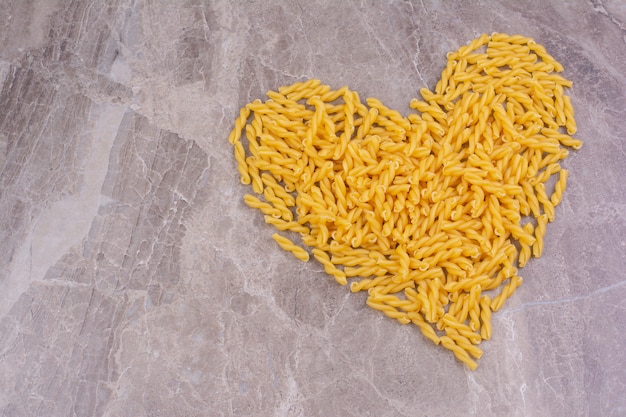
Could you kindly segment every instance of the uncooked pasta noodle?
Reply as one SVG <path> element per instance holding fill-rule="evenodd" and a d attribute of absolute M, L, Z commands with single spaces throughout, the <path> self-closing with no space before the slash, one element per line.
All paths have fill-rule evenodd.
<path fill-rule="evenodd" d="M 309 253 L 299 246 L 294 244 L 292 241 L 285 237 L 278 234 L 279 233 L 273 233 L 272 237 L 278 244 L 281 248 L 292 253 L 297 259 L 304 261 L 309 261 Z"/>
<path fill-rule="evenodd" d="M 410 103 L 411 112 L 405 117 L 373 97 L 362 101 L 357 93 L 344 86 L 335 90 L 313 78 L 268 92 L 267 101 L 256 100 L 242 108 L 228 139 L 234 147 L 234 159 L 243 184 L 250 185 L 255 195 L 245 194 L 244 203 L 263 212 L 266 223 L 282 232 L 271 235 L 281 248 L 308 262 L 310 253 L 338 284 L 349 285 L 352 292 L 368 291 L 367 305 L 402 324 L 414 324 L 427 339 L 446 348 L 473 371 L 483 353 L 478 344 L 492 337 L 492 313 L 500 310 L 522 282 L 518 269 L 543 253 L 547 224 L 555 219 L 555 208 L 562 201 L 569 172 L 560 166 L 569 153 L 566 147 L 579 149 L 583 142 L 571 136 L 577 133 L 573 107 L 565 91 L 573 83 L 560 75 L 564 68 L 540 45 L 525 36 L 497 33 L 481 36 L 447 55 L 447 63 L 433 91 L 425 88 Z"/>

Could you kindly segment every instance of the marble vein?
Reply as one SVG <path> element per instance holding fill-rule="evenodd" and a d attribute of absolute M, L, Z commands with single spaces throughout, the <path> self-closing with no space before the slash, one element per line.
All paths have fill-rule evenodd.
<path fill-rule="evenodd" d="M 524 303 L 514 308 L 506 310 L 503 314 L 510 315 L 530 308 L 544 306 L 555 306 L 564 303 L 569 303 L 579 301 L 585 301 L 590 300 L 611 291 L 620 289 L 626 285 L 626 280 L 624 280 L 608 286 L 597 289 L 587 294 L 566 298 L 548 301 L 537 301 Z"/>

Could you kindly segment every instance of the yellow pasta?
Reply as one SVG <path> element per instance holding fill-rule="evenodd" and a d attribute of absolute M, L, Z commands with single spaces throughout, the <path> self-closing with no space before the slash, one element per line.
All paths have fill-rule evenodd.
<path fill-rule="evenodd" d="M 468 338 L 461 334 L 460 334 L 458 330 L 453 327 L 446 327 L 445 329 L 446 335 L 452 339 L 458 346 L 462 348 L 468 353 L 475 358 L 478 359 L 482 356 L 483 353 L 481 349 L 471 342 Z"/>
<path fill-rule="evenodd" d="M 432 341 L 436 344 L 440 344 L 440 339 L 435 331 L 432 326 L 424 321 L 423 315 L 417 312 L 408 312 L 407 316 L 413 323 L 419 327 L 423 335 Z"/>
<path fill-rule="evenodd" d="M 337 268 L 331 261 L 327 253 L 319 249 L 313 249 L 312 252 L 314 256 L 325 268 L 325 272 L 329 274 L 334 276 L 335 280 L 341 285 L 345 285 L 347 284 L 345 272 Z"/>
<path fill-rule="evenodd" d="M 450 350 L 455 356 L 459 360 L 467 365 L 471 370 L 475 370 L 478 365 L 475 361 L 471 359 L 468 352 L 464 348 L 460 346 L 450 337 L 446 335 L 439 338 L 441 345 Z"/>
<path fill-rule="evenodd" d="M 510 281 L 508 285 L 503 288 L 501 293 L 494 298 L 491 303 L 491 309 L 494 311 L 498 311 L 504 304 L 504 303 L 513 293 L 522 282 L 522 278 L 518 276 L 513 276 Z"/>
<path fill-rule="evenodd" d="M 311 231 L 309 228 L 298 223 L 294 221 L 288 221 L 268 215 L 264 216 L 266 223 L 274 225 L 278 230 L 284 231 L 288 230 L 294 232 L 307 234 Z"/>
<path fill-rule="evenodd" d="M 294 254 L 294 256 L 300 260 L 305 261 L 305 262 L 309 260 L 309 255 L 307 251 L 302 248 L 296 245 L 289 239 L 276 233 L 271 236 L 278 244 L 281 248 L 290 252 Z"/>
<path fill-rule="evenodd" d="M 250 207 L 258 209 L 265 214 L 269 215 L 276 218 L 280 218 L 281 214 L 280 210 L 267 203 L 263 202 L 256 197 L 247 193 L 244 197 L 245 203 Z"/>
<path fill-rule="evenodd" d="M 412 112 L 405 117 L 373 97 L 362 102 L 357 93 L 345 87 L 335 90 L 317 80 L 302 81 L 268 92 L 268 101 L 255 100 L 242 109 L 227 140 L 234 146 L 234 159 L 243 184 L 250 184 L 256 196 L 246 193 L 244 203 L 263 212 L 266 223 L 281 231 L 296 232 L 325 271 L 341 285 L 350 284 L 350 292 L 368 291 L 367 305 L 404 324 L 414 323 L 427 339 L 448 349 L 473 371 L 483 351 L 476 345 L 492 337 L 492 312 L 500 310 L 522 282 L 517 270 L 543 253 L 545 231 L 565 193 L 568 171 L 560 167 L 570 148 L 579 149 L 583 142 L 570 136 L 576 132 L 573 107 L 565 91 L 572 83 L 556 73 L 564 69 L 543 47 L 524 35 L 485 34 L 447 55 L 448 61 L 434 90 L 421 89 L 421 97 L 410 101 Z M 310 253 L 282 235 L 272 234 L 279 246 L 306 262 Z M 546 187 L 557 175 L 553 192 Z"/>
<path fill-rule="evenodd" d="M 561 170 L 558 181 L 556 182 L 554 192 L 550 198 L 552 205 L 557 206 L 561 201 L 563 196 L 563 192 L 565 191 L 568 174 L 568 170 Z"/>
<path fill-rule="evenodd" d="M 231 132 L 228 139 L 231 144 L 235 145 L 240 139 L 241 133 L 243 129 L 250 114 L 250 109 L 246 106 L 240 110 L 240 115 L 236 121 L 234 129 Z"/>
<path fill-rule="evenodd" d="M 532 248 L 533 255 L 536 257 L 540 257 L 543 251 L 544 243 L 544 238 L 546 230 L 546 226 L 548 222 L 548 217 L 545 213 L 537 217 L 537 225 L 535 229 L 535 243 L 533 243 Z"/>
<path fill-rule="evenodd" d="M 368 299 L 366 302 L 368 306 L 376 310 L 382 311 L 386 315 L 391 318 L 395 318 L 403 324 L 407 324 L 411 322 L 406 313 L 398 311 L 398 309 L 382 302 L 378 302 Z"/>
<path fill-rule="evenodd" d="M 481 322 L 480 335 L 482 340 L 489 340 L 491 337 L 491 299 L 487 296 L 483 296 L 480 300 L 479 304 L 480 306 L 480 318 Z"/>

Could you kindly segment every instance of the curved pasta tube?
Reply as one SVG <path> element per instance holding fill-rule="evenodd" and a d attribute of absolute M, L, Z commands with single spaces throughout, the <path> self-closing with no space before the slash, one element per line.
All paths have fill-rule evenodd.
<path fill-rule="evenodd" d="M 276 233 L 271 236 L 278 244 L 281 248 L 292 253 L 297 259 L 304 261 L 309 261 L 309 254 L 302 248 L 296 245 L 289 239 Z"/>

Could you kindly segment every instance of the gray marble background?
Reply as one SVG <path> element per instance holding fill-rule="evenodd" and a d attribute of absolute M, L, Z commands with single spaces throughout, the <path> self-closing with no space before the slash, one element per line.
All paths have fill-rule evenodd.
<path fill-rule="evenodd" d="M 613 416 L 626 416 L 626 142 L 626 3 L 620 0 L 537 1 L 293 1 L 1 0 L 0 5 L 0 410 L 1 416 Z M 495 31 L 530 35 L 563 63 L 575 87 L 570 90 L 584 147 L 565 161 L 571 180 L 554 224 L 549 224 L 544 256 L 521 270 L 525 283 L 494 318 L 493 339 L 480 345 L 486 351 L 476 372 L 467 371 L 449 352 L 424 339 L 415 326 L 402 326 L 365 306 L 365 294 L 353 294 L 328 278 L 318 262 L 301 263 L 275 245 L 260 214 L 246 206 L 227 135 L 241 106 L 282 85 L 313 77 L 338 88 L 343 84 L 407 113 L 409 100 L 423 87 L 433 88 L 445 63 L 445 54 L 481 34 Z"/>

